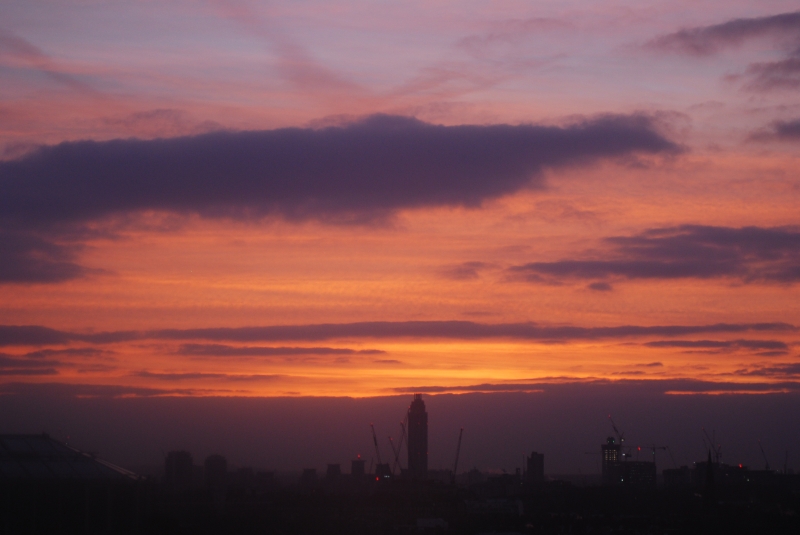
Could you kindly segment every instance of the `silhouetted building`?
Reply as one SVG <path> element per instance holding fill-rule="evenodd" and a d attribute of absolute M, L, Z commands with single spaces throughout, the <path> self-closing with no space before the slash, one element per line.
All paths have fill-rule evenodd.
<path fill-rule="evenodd" d="M 389 463 L 380 463 L 376 464 L 375 473 L 376 479 L 384 480 L 392 478 L 391 468 Z"/>
<path fill-rule="evenodd" d="M 303 470 L 301 477 L 301 484 L 304 486 L 315 486 L 317 482 L 317 474 L 315 468 L 307 468 Z"/>
<path fill-rule="evenodd" d="M 222 455 L 211 455 L 206 459 L 204 464 L 205 478 L 206 485 L 212 489 L 220 489 L 225 488 L 227 476 L 227 461 Z"/>
<path fill-rule="evenodd" d="M 331 480 L 338 480 L 341 475 L 341 469 L 340 464 L 336 463 L 337 464 L 327 464 L 326 479 Z"/>
<path fill-rule="evenodd" d="M 612 474 L 612 466 L 620 461 L 621 457 L 621 447 L 613 437 L 608 437 L 606 443 L 601 445 L 602 463 L 602 478 L 604 486 L 605 485 L 615 484 L 616 474 Z"/>
<path fill-rule="evenodd" d="M 527 459 L 526 476 L 525 478 L 527 483 L 532 484 L 541 484 L 544 480 L 544 455 L 533 451 L 532 453 Z"/>
<path fill-rule="evenodd" d="M 256 484 L 255 477 L 256 477 L 255 472 L 251 467 L 241 467 L 233 473 L 228 474 L 228 484 L 233 486 L 238 489 L 250 489 L 254 488 Z"/>
<path fill-rule="evenodd" d="M 678 468 L 666 469 L 662 471 L 664 486 L 668 488 L 685 488 L 691 486 L 692 482 L 692 472 L 688 466 L 682 466 Z"/>
<path fill-rule="evenodd" d="M 752 471 L 746 466 L 741 464 L 733 465 L 712 461 L 710 457 L 707 461 L 695 463 L 695 467 L 692 476 L 692 485 L 701 489 L 728 489 L 733 487 L 767 485 L 777 485 L 780 478 L 776 472 L 764 470 Z"/>
<path fill-rule="evenodd" d="M 485 475 L 476 468 L 478 467 L 475 467 L 468 472 L 467 473 L 467 486 L 473 486 L 484 482 L 486 479 Z"/>
<path fill-rule="evenodd" d="M 48 434 L 43 433 L 38 435 L 0 435 L 0 480 L 11 481 L 28 479 L 45 480 L 67 479 L 72 480 L 117 480 L 125 482 L 136 481 L 141 479 L 138 475 L 105 461 L 99 459 L 93 454 L 82 452 L 52 438 Z M 191 456 L 188 463 L 191 467 Z"/>
<path fill-rule="evenodd" d="M 711 452 L 709 448 L 708 453 L 708 458 L 704 467 L 698 466 L 697 469 L 705 472 L 705 482 L 703 488 L 703 500 L 705 508 L 709 508 L 713 506 L 715 495 L 715 467 L 712 462 Z"/>
<path fill-rule="evenodd" d="M 351 477 L 355 479 L 362 479 L 365 475 L 365 461 L 359 457 L 356 459 L 351 461 Z"/>
<path fill-rule="evenodd" d="M 626 461 L 619 445 L 613 437 L 608 437 L 606 443 L 601 445 L 602 463 L 602 481 L 604 485 L 613 486 L 656 487 L 656 467 L 654 462 Z"/>
<path fill-rule="evenodd" d="M 187 451 L 170 451 L 165 460 L 165 482 L 168 487 L 173 490 L 185 490 L 192 486 L 194 468 L 192 456 Z"/>
<path fill-rule="evenodd" d="M 657 483 L 656 474 L 656 467 L 654 462 L 628 461 L 623 461 L 611 466 L 612 472 L 616 478 L 615 484 L 643 488 L 655 488 Z"/>
<path fill-rule="evenodd" d="M 276 484 L 275 479 L 275 472 L 271 471 L 259 471 L 254 474 L 254 484 L 256 488 L 262 491 L 273 488 Z"/>
<path fill-rule="evenodd" d="M 45 434 L 33 435 L 0 435 L 0 533 L 130 533 L 148 514 L 148 503 L 152 503 L 152 486 L 143 478 L 129 471 L 97 458 L 94 454 L 79 451 Z"/>
<path fill-rule="evenodd" d="M 414 394 L 414 399 L 409 408 L 408 413 L 408 472 L 411 477 L 417 479 L 423 479 L 427 476 L 428 462 L 428 415 L 426 411 L 424 402 L 421 394 Z"/>

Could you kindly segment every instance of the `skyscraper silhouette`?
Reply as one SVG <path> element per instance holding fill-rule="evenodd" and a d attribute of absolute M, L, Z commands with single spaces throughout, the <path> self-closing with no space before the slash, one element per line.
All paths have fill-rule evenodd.
<path fill-rule="evenodd" d="M 606 443 L 601 445 L 602 461 L 602 479 L 604 485 L 613 485 L 619 483 L 619 474 L 618 466 L 620 461 L 621 447 L 613 437 L 608 437 Z"/>
<path fill-rule="evenodd" d="M 427 476 L 428 462 L 428 417 L 421 394 L 414 394 L 414 399 L 409 408 L 408 413 L 408 470 L 411 477 L 417 479 L 423 479 Z"/>

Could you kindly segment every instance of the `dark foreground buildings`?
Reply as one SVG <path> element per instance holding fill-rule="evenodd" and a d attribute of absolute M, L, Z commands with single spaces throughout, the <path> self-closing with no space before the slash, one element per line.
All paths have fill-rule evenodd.
<path fill-rule="evenodd" d="M 602 465 L 602 481 L 604 486 L 621 486 L 641 488 L 655 488 L 657 483 L 656 467 L 654 462 L 644 462 L 628 460 L 622 451 L 622 446 L 612 437 L 608 437 L 606 443 L 601 445 Z"/>
<path fill-rule="evenodd" d="M 352 462 L 350 475 L 342 472 L 340 464 L 329 464 L 323 478 L 313 468 L 287 475 L 229 466 L 223 456 L 211 455 L 202 466 L 194 465 L 190 452 L 176 451 L 166 454 L 163 477 L 143 478 L 42 435 L 0 435 L 0 535 L 45 533 L 202 535 L 207 534 L 340 534 L 354 535 L 523 533 L 527 534 L 638 533 L 775 533 L 800 534 L 800 478 L 788 471 L 752 471 L 743 466 L 729 466 L 708 460 L 685 468 L 664 470 L 664 486 L 655 486 L 655 464 L 631 461 L 614 438 L 602 445 L 604 486 L 580 486 L 544 477 L 544 455 L 534 451 L 516 473 L 484 474 L 475 469 L 456 478 L 441 478 L 427 466 L 427 413 L 421 396 L 416 394 L 408 412 L 410 477 L 371 478 L 360 457 Z"/>
<path fill-rule="evenodd" d="M 92 454 L 79 451 L 45 434 L 35 435 L 0 435 L 0 534 L 53 533 L 97 533 L 144 532 L 150 513 L 149 506 L 153 496 L 150 482 L 124 469 L 99 459 Z"/>
<path fill-rule="evenodd" d="M 414 399 L 411 404 L 408 411 L 408 471 L 411 478 L 420 480 L 427 478 L 428 466 L 428 415 L 421 394 L 414 394 Z"/>

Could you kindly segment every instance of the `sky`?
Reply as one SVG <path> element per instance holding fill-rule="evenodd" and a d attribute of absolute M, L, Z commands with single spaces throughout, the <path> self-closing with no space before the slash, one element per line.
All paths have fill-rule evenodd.
<path fill-rule="evenodd" d="M 465 455 L 481 468 L 511 468 L 523 451 L 539 448 L 556 460 L 552 470 L 595 469 L 596 460 L 582 454 L 609 434 L 609 411 L 644 442 L 671 442 L 684 463 L 703 457 L 701 427 L 726 429 L 728 447 L 749 464 L 763 463 L 756 442 L 800 460 L 800 428 L 787 424 L 800 406 L 800 97 L 800 11 L 789 1 L 408 1 L 260 2 L 244 0 L 6 0 L 0 8 L 0 400 L 8 417 L 0 432 L 58 431 L 125 463 L 151 462 L 160 451 L 193 442 L 198 456 L 220 450 L 244 463 L 301 468 L 300 450 L 225 446 L 198 414 L 212 413 L 222 427 L 284 407 L 297 421 L 269 421 L 283 444 L 295 443 L 322 422 L 349 421 L 334 450 L 343 463 L 371 438 L 359 417 L 399 421 L 413 392 L 424 393 L 430 406 L 482 430 Z M 535 411 L 538 433 L 490 424 Z M 457 430 L 438 429 L 436 463 L 444 466 Z M 163 422 L 167 413 L 188 424 L 180 433 Z M 314 439 L 306 457 L 325 450 L 325 439 Z M 230 436 L 247 437 L 244 424 Z"/>

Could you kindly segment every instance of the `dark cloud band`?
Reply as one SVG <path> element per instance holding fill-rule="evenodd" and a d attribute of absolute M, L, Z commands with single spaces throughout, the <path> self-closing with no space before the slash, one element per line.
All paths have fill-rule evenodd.
<path fill-rule="evenodd" d="M 712 333 L 779 332 L 796 332 L 798 327 L 785 323 L 763 323 L 687 325 L 641 326 L 630 325 L 606 327 L 557 326 L 532 323 L 509 323 L 491 324 L 466 321 L 410 321 L 406 322 L 368 322 L 227 328 L 171 329 L 147 331 L 117 331 L 86 334 L 60 331 L 38 326 L 0 326 L 0 346 L 26 345 L 31 346 L 61 344 L 75 341 L 88 343 L 101 344 L 146 340 L 191 340 L 248 342 L 313 341 L 353 338 L 389 339 L 393 338 L 452 339 L 474 340 L 504 338 L 554 343 L 575 340 L 588 340 L 656 336 L 682 336 Z"/>
<path fill-rule="evenodd" d="M 787 36 L 795 38 L 800 37 L 800 11 L 763 17 L 735 19 L 719 24 L 685 29 L 656 38 L 650 42 L 649 46 L 656 48 L 695 55 L 707 55 L 715 53 L 727 47 L 740 45 L 748 40 L 765 36 Z"/>
<path fill-rule="evenodd" d="M 605 115 L 563 127 L 530 125 L 436 126 L 410 118 L 379 115 L 345 126 L 316 129 L 289 128 L 269 131 L 223 132 L 169 139 L 70 142 L 41 148 L 17 160 L 0 162 L 0 283 L 52 283 L 84 276 L 89 272 L 75 261 L 81 240 L 67 234 L 94 220 L 147 210 L 243 219 L 274 215 L 293 220 L 360 222 L 386 217 L 399 209 L 433 206 L 477 206 L 489 199 L 544 185 L 543 170 L 638 153 L 675 153 L 681 148 L 658 133 L 654 120 L 642 115 Z"/>
<path fill-rule="evenodd" d="M 785 342 L 774 340 L 753 340 L 740 339 L 727 341 L 721 340 L 661 340 L 644 343 L 645 346 L 655 348 L 699 349 L 717 350 L 734 349 L 757 350 L 769 350 L 779 352 L 782 354 L 789 352 L 789 347 Z"/>
<path fill-rule="evenodd" d="M 648 43 L 649 48 L 697 56 L 709 56 L 727 48 L 738 46 L 748 41 L 759 38 L 768 38 L 775 42 L 783 49 L 785 57 L 777 61 L 751 63 L 742 74 L 725 76 L 731 81 L 745 79 L 744 88 L 753 91 L 768 91 L 784 89 L 792 90 L 800 87 L 800 11 L 771 16 L 731 20 L 720 24 L 685 29 L 656 38 Z"/>
<path fill-rule="evenodd" d="M 285 377 L 285 376 L 273 374 L 237 374 L 215 373 L 192 372 L 180 373 L 161 373 L 145 371 L 131 372 L 132 376 L 166 381 L 201 380 L 216 380 L 239 381 L 274 381 Z"/>
<path fill-rule="evenodd" d="M 358 350 L 347 348 L 315 347 L 259 347 L 247 346 L 243 347 L 215 344 L 183 344 L 178 350 L 178 354 L 192 356 L 223 357 L 283 357 L 317 355 L 348 355 L 365 354 L 369 355 L 384 354 L 385 351 L 374 349 Z"/>
<path fill-rule="evenodd" d="M 680 394 L 741 394 L 779 392 L 800 394 L 800 382 L 794 381 L 772 382 L 750 382 L 746 383 L 721 381 L 720 382 L 685 379 L 620 379 L 616 380 L 598 379 L 590 379 L 583 381 L 568 380 L 561 378 L 553 378 L 549 381 L 525 383 L 489 383 L 458 386 L 418 386 L 394 388 L 390 391 L 397 393 L 434 393 L 456 392 L 460 393 L 475 392 L 547 392 L 576 386 L 582 389 L 605 387 L 620 390 L 642 390 L 650 395 L 675 393 Z"/>
<path fill-rule="evenodd" d="M 221 132 L 173 139 L 70 142 L 42 148 L 19 160 L 0 162 L 0 219 L 6 229 L 12 223 L 30 228 L 49 223 L 93 220 L 113 213 L 146 210 L 161 210 L 241 217 L 278 213 L 288 217 L 316 218 L 353 213 L 373 213 L 402 208 L 437 205 L 479 206 L 484 200 L 512 193 L 523 187 L 541 185 L 542 169 L 579 163 L 597 158 L 623 156 L 635 152 L 659 153 L 679 150 L 677 146 L 657 133 L 651 120 L 643 116 L 608 115 L 564 127 L 525 125 L 439 126 L 404 117 L 374 116 L 352 125 L 315 130 L 294 128 L 247 132 Z"/>
<path fill-rule="evenodd" d="M 791 283 L 800 281 L 800 231 L 794 228 L 769 228 L 751 227 L 735 228 L 685 225 L 680 227 L 652 229 L 638 235 L 606 238 L 605 242 L 609 248 L 602 257 L 567 259 L 551 262 L 535 262 L 509 267 L 509 274 L 514 278 L 536 282 L 567 279 L 591 280 L 596 279 L 664 279 L 696 278 L 703 279 L 722 277 L 732 278 L 745 282 Z"/>
<path fill-rule="evenodd" d="M 800 118 L 787 121 L 777 121 L 773 123 L 768 127 L 755 132 L 751 134 L 750 139 L 756 141 L 770 141 L 774 140 L 789 141 L 796 141 L 800 140 Z M 798 74 L 800 74 L 800 59 L 798 62 Z"/>

